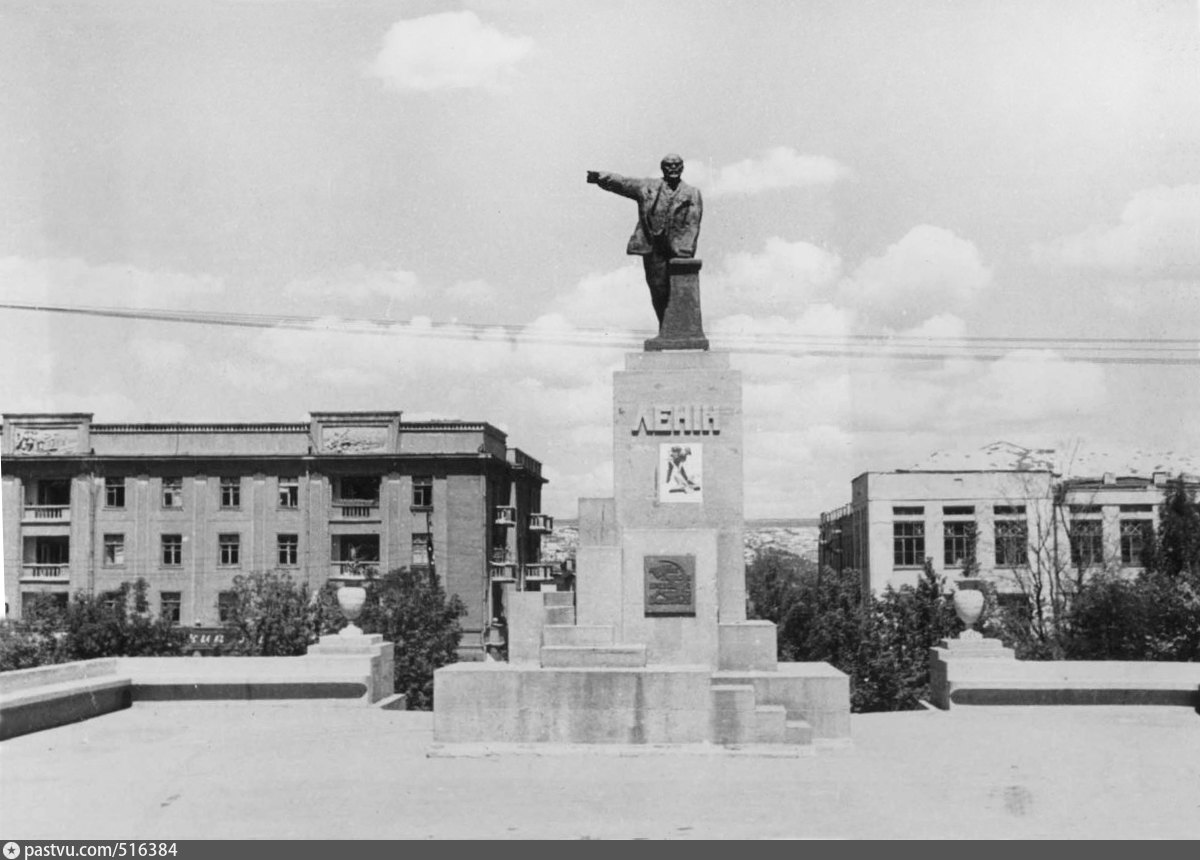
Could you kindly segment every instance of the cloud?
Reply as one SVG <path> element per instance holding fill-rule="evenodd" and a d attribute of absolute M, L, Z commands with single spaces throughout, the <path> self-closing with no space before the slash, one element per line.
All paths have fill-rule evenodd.
<path fill-rule="evenodd" d="M 552 309 L 576 325 L 619 332 L 650 331 L 657 328 L 643 269 L 640 263 L 632 263 L 610 272 L 588 274 L 569 292 L 555 297 Z"/>
<path fill-rule="evenodd" d="M 789 242 L 779 237 L 770 237 L 765 242 L 762 251 L 733 253 L 726 256 L 714 289 L 705 296 L 715 313 L 733 313 L 756 308 L 770 309 L 777 313 L 799 312 L 805 303 L 828 295 L 843 271 L 841 258 L 836 254 L 804 241 Z"/>
<path fill-rule="evenodd" d="M 955 312 L 964 308 L 991 283 L 992 271 L 983 265 L 975 245 L 945 229 L 928 225 L 919 225 L 879 256 L 866 260 L 838 287 L 842 299 L 875 323 L 895 329 L 909 328 L 939 314 Z"/>
<path fill-rule="evenodd" d="M 963 388 L 962 396 L 947 404 L 947 413 L 961 421 L 977 420 L 993 423 L 1023 423 L 1038 420 L 1092 416 L 1100 420 L 1107 397 L 1105 372 L 1101 366 L 1084 362 L 1067 361 L 1052 350 L 1016 350 L 989 364 L 979 380 Z"/>
<path fill-rule="evenodd" d="M 1138 191 L 1123 210 L 1118 224 L 1094 225 L 1077 234 L 1062 237 L 1047 244 L 1034 246 L 1034 256 L 1037 261 L 1068 266 L 1172 278 L 1200 276 L 1200 183 L 1173 187 L 1162 186 Z"/>
<path fill-rule="evenodd" d="M 757 158 L 739 161 L 711 171 L 702 162 L 688 161 L 685 170 L 688 182 L 702 189 L 705 194 L 715 197 L 740 194 L 752 194 L 778 189 L 830 185 L 850 175 L 849 169 L 833 159 L 825 156 L 802 155 L 789 147 L 774 147 Z"/>
<path fill-rule="evenodd" d="M 398 90 L 430 91 L 456 88 L 495 87 L 533 47 L 533 39 L 521 36 L 509 36 L 486 24 L 472 11 L 441 13 L 395 22 L 385 36 L 382 49 L 367 69 L 368 74 L 382 79 L 386 85 Z"/>
<path fill-rule="evenodd" d="M 340 270 L 290 282 L 283 290 L 283 297 L 298 304 L 297 312 L 306 315 L 319 315 L 323 313 L 376 312 L 386 316 L 399 315 L 408 316 L 403 311 L 414 303 L 425 298 L 428 293 L 413 272 L 401 269 L 387 270 L 370 268 L 356 264 Z"/>

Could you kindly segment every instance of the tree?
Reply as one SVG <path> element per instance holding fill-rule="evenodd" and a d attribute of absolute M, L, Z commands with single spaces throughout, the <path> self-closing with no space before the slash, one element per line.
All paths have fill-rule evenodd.
<path fill-rule="evenodd" d="M 294 582 L 286 571 L 270 570 L 235 576 L 233 582 L 233 598 L 229 604 L 226 624 L 238 634 L 230 649 L 232 654 L 261 656 L 296 656 L 306 654 L 307 646 L 317 640 L 317 629 L 307 584 Z"/>
<path fill-rule="evenodd" d="M 1188 487 L 1182 474 L 1169 482 L 1160 509 L 1158 528 L 1143 558 L 1144 566 L 1173 578 L 1184 577 L 1191 580 L 1195 586 L 1200 587 L 1200 509 L 1197 505 L 1194 491 Z"/>
<path fill-rule="evenodd" d="M 436 669 L 456 661 L 462 630 L 458 619 L 467 613 L 466 607 L 457 595 L 447 597 L 435 573 L 426 567 L 394 569 L 368 585 L 368 599 L 357 623 L 366 633 L 379 633 L 395 644 L 394 665 L 395 692 L 406 694 L 408 707 L 414 710 L 430 710 L 433 706 L 433 674 Z"/>
<path fill-rule="evenodd" d="M 748 613 L 749 618 L 781 623 L 800 592 L 804 577 L 815 574 L 815 565 L 810 561 L 787 551 L 768 546 L 756 552 L 753 559 L 746 567 L 746 583 L 748 603 Z"/>

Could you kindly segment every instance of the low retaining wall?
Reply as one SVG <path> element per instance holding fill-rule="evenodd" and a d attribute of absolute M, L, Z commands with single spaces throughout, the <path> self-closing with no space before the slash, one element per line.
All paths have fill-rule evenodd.
<path fill-rule="evenodd" d="M 1022 661 L 1010 658 L 981 658 L 957 654 L 948 648 L 933 648 L 930 654 L 933 704 L 944 709 L 959 705 L 1171 705 L 1192 707 L 1200 711 L 1200 663 L 1113 661 Z"/>
<path fill-rule="evenodd" d="M 0 673 L 0 740 L 71 723 L 130 707 L 136 701 L 239 700 L 339 700 L 351 704 L 374 704 L 393 695 L 392 644 L 373 641 L 356 643 L 354 649 L 336 641 L 312 647 L 318 652 L 301 657 L 176 657 L 106 658 Z"/>

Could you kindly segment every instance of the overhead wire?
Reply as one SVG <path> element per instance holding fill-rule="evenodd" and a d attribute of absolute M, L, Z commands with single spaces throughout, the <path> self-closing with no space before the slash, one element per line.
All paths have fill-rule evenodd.
<path fill-rule="evenodd" d="M 801 333 L 724 333 L 710 334 L 712 345 L 737 353 L 794 357 L 876 358 L 939 361 L 958 359 L 994 360 L 1026 351 L 1051 350 L 1065 360 L 1109 364 L 1148 365 L 1200 365 L 1200 341 L 1177 338 L 1128 337 L 946 336 L 903 334 Z M 566 331 L 527 325 L 437 321 L 419 316 L 409 320 L 216 311 L 80 306 L 34 303 L 0 302 L 0 309 L 172 323 L 435 339 L 455 341 L 536 345 L 637 348 L 656 332 L 617 330 L 595 327 L 574 327 Z"/>

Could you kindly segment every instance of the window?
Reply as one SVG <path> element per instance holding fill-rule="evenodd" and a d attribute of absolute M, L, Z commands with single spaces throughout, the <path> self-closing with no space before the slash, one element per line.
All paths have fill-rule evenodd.
<path fill-rule="evenodd" d="M 898 506 L 893 508 L 893 515 L 897 517 L 906 516 L 923 516 L 924 512 L 924 508 L 921 506 L 910 506 L 908 507 Z"/>
<path fill-rule="evenodd" d="M 236 615 L 236 608 L 238 603 L 236 592 L 230 591 L 222 591 L 218 593 L 218 618 L 220 623 L 229 623 L 235 619 Z"/>
<path fill-rule="evenodd" d="M 943 506 L 943 515 L 947 517 L 958 516 L 964 516 L 973 517 L 975 511 L 974 506 Z"/>
<path fill-rule="evenodd" d="M 235 566 L 240 564 L 240 535 L 235 533 L 224 533 L 218 535 L 218 563 L 223 566 Z"/>
<path fill-rule="evenodd" d="M 125 508 L 125 478 L 106 477 L 104 482 L 105 486 L 105 506 L 109 508 Z"/>
<path fill-rule="evenodd" d="M 1006 567 L 1024 566 L 1028 560 L 1027 550 L 1028 540 L 1028 531 L 1027 522 L 1023 519 L 997 519 L 994 526 L 995 532 L 995 562 L 997 566 Z"/>
<path fill-rule="evenodd" d="M 352 476 L 345 476 L 340 479 L 339 485 L 340 493 L 339 500 L 377 502 L 379 495 L 380 479 L 376 477 Z"/>
<path fill-rule="evenodd" d="M 240 499 L 241 481 L 240 477 L 220 477 L 220 506 L 223 508 L 236 508 L 240 507 Z"/>
<path fill-rule="evenodd" d="M 299 484 L 299 478 L 295 477 L 280 477 L 278 480 L 278 505 L 282 508 L 298 508 Z"/>
<path fill-rule="evenodd" d="M 413 476 L 413 487 L 412 506 L 425 508 L 433 506 L 433 478 L 430 476 Z"/>
<path fill-rule="evenodd" d="M 120 566 L 125 564 L 125 539 L 124 534 L 105 534 L 103 539 L 104 541 L 104 547 L 103 562 L 105 566 Z"/>
<path fill-rule="evenodd" d="M 165 534 L 161 536 L 162 558 L 162 564 L 165 566 L 178 566 L 182 564 L 182 536 L 177 534 Z"/>
<path fill-rule="evenodd" d="M 292 534 L 278 534 L 277 539 L 278 563 L 282 566 L 296 566 L 298 563 L 298 535 Z"/>
<path fill-rule="evenodd" d="M 1103 564 L 1103 537 L 1102 522 L 1098 519 L 1078 519 L 1072 521 L 1070 527 L 1070 539 L 1071 563 L 1079 567 L 1085 567 Z"/>
<path fill-rule="evenodd" d="M 976 531 L 974 522 L 969 520 L 946 520 L 944 524 L 944 564 L 949 567 L 964 567 L 969 560 L 974 559 Z"/>
<path fill-rule="evenodd" d="M 426 566 L 432 564 L 433 556 L 433 549 L 432 536 L 427 533 L 413 533 L 411 544 L 411 556 L 413 565 Z"/>
<path fill-rule="evenodd" d="M 924 523 L 920 521 L 897 521 L 893 523 L 894 547 L 894 564 L 898 567 L 910 567 L 921 566 L 925 559 Z"/>
<path fill-rule="evenodd" d="M 1153 532 L 1153 525 L 1151 520 L 1145 519 L 1121 519 L 1120 524 L 1120 546 L 1121 564 L 1128 566 L 1141 566 L 1143 553 Z"/>
<path fill-rule="evenodd" d="M 181 620 L 181 592 L 160 592 L 160 618 L 174 624 L 179 624 Z"/>
<path fill-rule="evenodd" d="M 182 491 L 182 478 L 162 478 L 162 506 L 166 508 L 182 508 L 183 504 Z"/>

